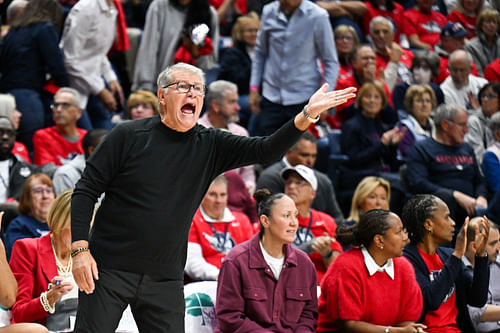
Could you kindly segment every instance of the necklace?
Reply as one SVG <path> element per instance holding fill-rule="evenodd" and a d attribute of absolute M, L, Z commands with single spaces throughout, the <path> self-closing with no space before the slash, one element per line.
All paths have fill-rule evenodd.
<path fill-rule="evenodd" d="M 51 243 L 55 259 L 58 272 L 62 277 L 67 278 L 72 277 L 72 258 L 70 255 L 69 260 L 67 267 L 62 264 L 57 256 L 51 234 Z"/>

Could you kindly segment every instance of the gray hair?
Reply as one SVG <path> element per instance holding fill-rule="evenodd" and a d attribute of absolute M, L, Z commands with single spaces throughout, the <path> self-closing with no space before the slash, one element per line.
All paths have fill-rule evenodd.
<path fill-rule="evenodd" d="M 491 117 L 488 122 L 488 126 L 491 130 L 493 134 L 496 131 L 500 131 L 500 112 L 495 112 Z"/>
<path fill-rule="evenodd" d="M 237 85 L 231 82 L 223 80 L 218 80 L 213 82 L 208 86 L 208 90 L 205 98 L 205 102 L 208 106 L 209 110 L 212 102 L 214 100 L 221 104 L 223 103 L 226 95 L 228 91 L 233 92 L 238 92 L 238 88 Z"/>
<path fill-rule="evenodd" d="M 80 95 L 78 91 L 76 89 L 68 87 L 61 87 L 57 92 L 54 97 L 62 93 L 68 93 L 73 95 L 73 102 L 75 105 L 75 106 L 79 107 L 80 103 Z"/>
<path fill-rule="evenodd" d="M 5 117 L 11 119 L 13 115 L 16 108 L 16 104 L 14 96 L 10 94 L 0 94 L 0 116 Z"/>
<path fill-rule="evenodd" d="M 455 119 L 459 110 L 466 112 L 463 108 L 457 105 L 453 104 L 440 104 L 442 105 L 438 106 L 436 110 L 433 118 L 435 123 L 436 128 L 441 128 L 442 124 L 441 124 L 443 120 L 449 121 L 453 122 Z"/>
<path fill-rule="evenodd" d="M 17 13 L 19 9 L 24 8 L 26 7 L 29 1 L 25 0 L 13 0 L 8 6 L 7 8 L 6 15 L 7 22 L 11 22 L 13 20 L 17 17 Z"/>
<path fill-rule="evenodd" d="M 458 58 L 464 55 L 467 57 L 468 63 L 470 70 L 472 67 L 473 59 L 470 53 L 466 52 L 466 51 L 461 49 L 457 49 L 450 54 L 449 58 L 449 62 L 448 67 L 450 67 L 453 61 L 454 61 Z"/>
<path fill-rule="evenodd" d="M 373 34 L 374 25 L 379 23 L 383 23 L 388 25 L 391 32 L 393 35 L 395 29 L 392 21 L 382 16 L 376 16 L 371 20 L 369 24 L 369 28 L 370 34 Z"/>
<path fill-rule="evenodd" d="M 203 84 L 205 84 L 205 76 L 204 72 L 200 69 L 194 66 L 184 63 L 179 63 L 169 66 L 159 74 L 157 81 L 158 88 L 163 88 L 169 84 L 173 82 L 173 76 L 175 72 L 185 72 L 196 75 L 200 78 Z"/>

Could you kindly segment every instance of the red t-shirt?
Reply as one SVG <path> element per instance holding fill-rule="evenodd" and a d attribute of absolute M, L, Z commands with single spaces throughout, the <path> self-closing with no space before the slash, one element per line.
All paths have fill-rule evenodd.
<path fill-rule="evenodd" d="M 310 218 L 306 217 L 298 217 L 299 225 L 294 243 L 297 245 L 310 241 L 315 237 L 323 236 L 325 232 L 332 237 L 335 237 L 337 225 L 332 217 L 322 212 L 312 209 Z M 319 252 L 315 252 L 308 255 L 316 268 L 318 284 L 320 284 L 327 269 L 324 265 L 322 257 Z M 334 251 L 342 252 L 342 246 L 336 241 L 330 244 L 331 249 Z M 309 226 L 310 221 L 311 223 L 310 229 Z"/>
<path fill-rule="evenodd" d="M 78 154 L 84 154 L 82 146 L 82 141 L 88 130 L 77 128 L 79 133 L 79 137 L 78 141 L 70 142 L 59 133 L 56 126 L 51 127 L 45 128 L 36 131 L 33 136 L 34 156 L 34 163 L 37 165 L 43 165 L 47 163 L 53 163 L 60 166 L 71 160 Z"/>
<path fill-rule="evenodd" d="M 26 147 L 22 142 L 17 141 L 16 140 L 12 149 L 11 153 L 17 157 L 28 163 L 31 163 L 31 160 L 29 156 L 29 153 Z"/>
<path fill-rule="evenodd" d="M 417 34 L 421 42 L 424 42 L 433 46 L 440 43 L 440 38 L 441 30 L 447 22 L 447 18 L 437 11 L 433 11 L 429 14 L 423 13 L 415 8 L 404 11 L 403 17 L 403 25 L 402 32 L 406 34 L 408 37 Z"/>
<path fill-rule="evenodd" d="M 423 322 L 427 327 L 426 332 L 431 333 L 461 333 L 457 326 L 456 319 L 458 310 L 455 303 L 456 297 L 455 285 L 453 287 L 449 292 L 438 309 L 434 311 L 427 311 Z M 434 276 L 440 272 L 444 265 L 437 253 L 433 255 L 425 253 L 419 249 L 419 252 L 423 259 L 430 273 L 431 282 L 434 278 Z"/>
<path fill-rule="evenodd" d="M 457 22 L 461 24 L 467 31 L 469 33 L 466 37 L 470 39 L 476 36 L 476 28 L 477 16 L 469 16 L 462 13 L 457 10 L 453 10 L 449 15 L 448 13 L 448 20 L 451 22 Z"/>
<path fill-rule="evenodd" d="M 226 255 L 234 246 L 252 238 L 254 231 L 253 227 L 247 216 L 242 213 L 231 211 L 235 220 L 228 222 L 214 222 L 210 225 L 203 217 L 199 208 L 194 215 L 189 235 L 188 242 L 200 244 L 204 260 L 220 269 L 222 260 Z"/>
<path fill-rule="evenodd" d="M 395 35 L 394 40 L 399 42 L 399 36 L 401 31 L 404 8 L 400 4 L 393 2 L 394 6 L 394 10 L 392 11 L 376 8 L 375 9 L 369 1 L 364 2 L 367 8 L 367 10 L 363 16 L 363 24 L 362 26 L 364 35 L 368 36 L 370 32 L 369 29 L 370 20 L 377 16 L 382 16 L 389 19 L 393 22 L 395 29 Z"/>

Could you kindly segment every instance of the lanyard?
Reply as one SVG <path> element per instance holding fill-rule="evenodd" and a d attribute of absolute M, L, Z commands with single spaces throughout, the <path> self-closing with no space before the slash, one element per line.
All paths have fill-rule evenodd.
<path fill-rule="evenodd" d="M 312 225 L 312 212 L 310 211 L 309 210 L 310 216 L 309 222 L 303 240 L 298 232 L 296 235 L 296 238 L 294 242 L 295 245 L 299 245 L 305 242 L 310 234 L 310 232 Z"/>

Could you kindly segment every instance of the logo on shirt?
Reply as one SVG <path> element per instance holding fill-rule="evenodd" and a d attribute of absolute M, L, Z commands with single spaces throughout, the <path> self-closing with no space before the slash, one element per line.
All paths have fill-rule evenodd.
<path fill-rule="evenodd" d="M 437 22 L 433 21 L 429 21 L 424 24 L 421 24 L 421 27 L 425 29 L 428 33 L 441 33 L 441 28 Z"/>
<path fill-rule="evenodd" d="M 232 238 L 230 233 L 215 232 L 212 236 L 206 233 L 202 233 L 206 239 L 210 244 L 212 248 L 218 252 L 223 254 L 227 254 L 236 244 L 234 240 Z"/>
<path fill-rule="evenodd" d="M 442 302 L 443 303 L 447 302 L 448 300 L 453 294 L 455 290 L 455 284 L 453 284 L 453 285 L 448 292 L 444 298 Z M 440 274 L 441 270 L 431 270 L 430 274 L 429 275 L 430 281 L 434 281 L 436 276 L 437 277 Z"/>

